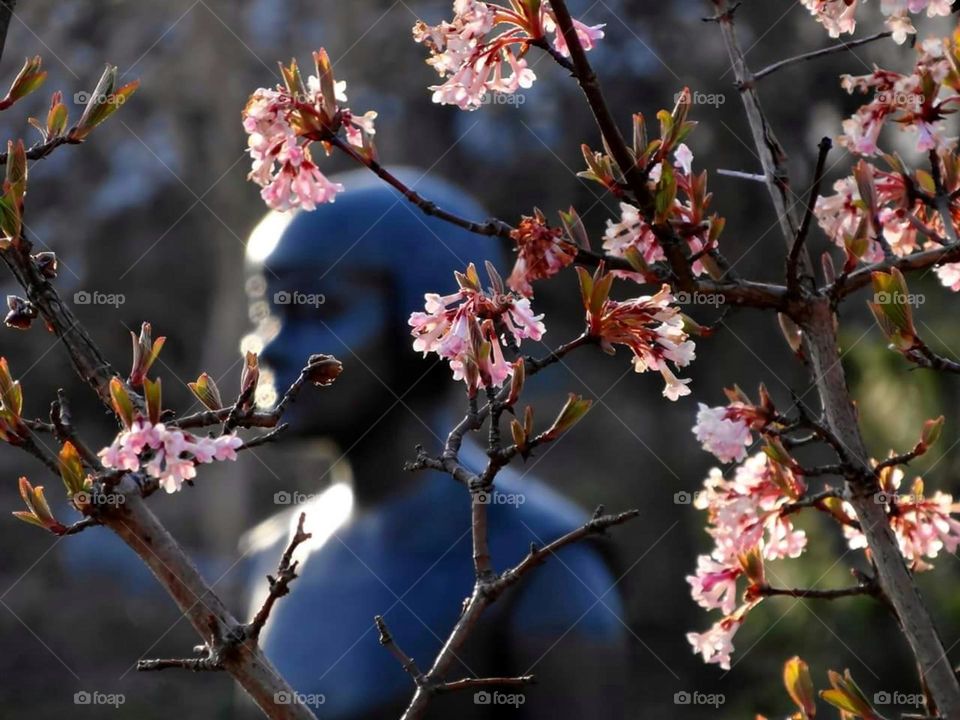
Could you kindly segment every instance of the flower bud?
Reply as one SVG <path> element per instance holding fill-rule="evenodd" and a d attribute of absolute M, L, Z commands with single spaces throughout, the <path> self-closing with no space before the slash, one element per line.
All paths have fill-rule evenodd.
<path fill-rule="evenodd" d="M 9 311 L 5 317 L 4 324 L 8 327 L 21 330 L 25 330 L 30 328 L 38 313 L 34 305 L 25 299 L 12 295 L 7 295 L 7 302 Z"/>
<path fill-rule="evenodd" d="M 326 387 L 332 384 L 339 376 L 342 372 L 343 368 L 342 363 L 334 357 L 330 355 L 320 354 L 310 355 L 307 368 L 308 372 L 307 377 L 313 384 L 319 387 Z"/>

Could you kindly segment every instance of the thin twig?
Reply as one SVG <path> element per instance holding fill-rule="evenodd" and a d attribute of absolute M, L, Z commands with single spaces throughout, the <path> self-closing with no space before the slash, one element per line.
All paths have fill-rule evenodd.
<path fill-rule="evenodd" d="M 763 597 L 782 596 L 804 599 L 818 599 L 831 600 L 849 597 L 867 595 L 876 595 L 880 589 L 874 584 L 866 584 L 844 588 L 819 590 L 821 589 L 795 588 L 777 588 L 766 585 L 753 588 L 753 592 Z"/>
<path fill-rule="evenodd" d="M 873 42 L 877 40 L 890 37 L 892 32 L 884 31 L 862 38 L 842 42 L 828 47 L 794 56 L 774 63 L 754 73 L 754 79 L 759 80 L 779 70 L 794 64 L 816 59 L 831 54 L 848 51 L 859 46 Z"/>
<path fill-rule="evenodd" d="M 415 661 L 398 646 L 388 628 L 382 616 L 378 615 L 373 618 L 379 634 L 379 642 L 383 646 L 397 658 L 403 668 L 411 677 L 416 685 L 421 685 L 424 679 L 423 675 Z"/>
<path fill-rule="evenodd" d="M 819 197 L 825 172 L 826 160 L 833 143 L 829 137 L 823 137 L 819 144 L 819 152 L 813 182 L 804 215 L 799 229 L 789 252 L 786 277 L 788 292 L 796 293 L 799 287 L 798 266 L 803 248 L 810 229 L 817 201 Z"/>
<path fill-rule="evenodd" d="M 256 642 L 269 617 L 272 609 L 277 600 L 290 592 L 289 585 L 297 576 L 296 570 L 299 562 L 292 560 L 293 554 L 299 545 L 313 536 L 303 530 L 306 514 L 302 512 L 299 517 L 296 532 L 290 541 L 279 562 L 275 577 L 268 575 L 269 589 L 268 595 L 250 623 L 245 626 L 243 634 L 245 638 Z"/>
<path fill-rule="evenodd" d="M 764 183 L 766 182 L 766 178 L 763 174 L 759 174 L 721 168 L 715 171 L 719 175 L 752 181 Z"/>
<path fill-rule="evenodd" d="M 13 13 L 16 6 L 17 0 L 0 0 L 0 57 L 1 59 L 5 48 L 5 43 Z"/>

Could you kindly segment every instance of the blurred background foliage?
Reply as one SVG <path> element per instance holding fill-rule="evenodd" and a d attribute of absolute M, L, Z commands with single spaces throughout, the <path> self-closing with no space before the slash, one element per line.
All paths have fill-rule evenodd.
<path fill-rule="evenodd" d="M 250 183 L 239 112 L 252 89 L 276 82 L 276 61 L 327 47 L 339 77 L 348 81 L 351 108 L 379 111 L 377 140 L 384 163 L 419 165 L 472 191 L 498 216 L 510 221 L 538 206 L 550 215 L 573 204 L 584 217 L 597 243 L 617 204 L 577 178 L 581 141 L 599 147 L 598 135 L 575 84 L 545 57 L 530 59 L 539 79 L 520 105 L 492 105 L 472 114 L 431 104 L 425 87 L 436 79 L 409 32 L 418 15 L 433 22 L 450 15 L 444 1 L 170 0 L 166 2 L 20 2 L 10 33 L 0 75 L 12 79 L 23 57 L 40 53 L 50 74 L 44 90 L 0 116 L 2 137 L 33 137 L 24 117 L 43 114 L 51 90 L 91 90 L 105 61 L 118 65 L 124 79 L 141 78 L 142 88 L 85 146 L 63 148 L 32 167 L 27 222 L 35 242 L 58 252 L 63 296 L 82 290 L 125 294 L 123 306 L 74 308 L 121 370 L 129 360 L 128 331 L 146 319 L 169 340 L 161 359 L 166 403 L 177 408 L 192 404 L 184 383 L 205 370 L 235 389 L 239 375 L 239 339 L 250 329 L 244 289 L 243 243 L 264 209 Z M 817 408 L 810 380 L 781 339 L 774 317 L 747 311 L 730 313 L 720 333 L 699 343 L 692 396 L 673 405 L 661 399 L 659 379 L 630 373 L 627 358 L 584 353 L 533 383 L 529 398 L 540 407 L 557 408 L 570 390 L 598 399 L 577 431 L 529 463 L 535 474 L 587 506 L 642 507 L 643 520 L 616 531 L 613 541 L 632 632 L 635 716 L 700 718 L 783 714 L 789 704 L 779 680 L 782 661 L 796 653 L 808 660 L 821 687 L 827 668 L 849 668 L 868 691 L 916 692 L 915 673 L 905 644 L 885 610 L 865 599 L 816 604 L 774 598 L 753 613 L 736 638 L 735 668 L 728 674 L 693 657 L 684 634 L 714 621 L 690 600 L 685 576 L 708 545 L 700 512 L 674 501 L 675 492 L 696 490 L 712 463 L 690 435 L 697 400 L 719 405 L 722 387 L 736 383 L 752 393 L 762 380 L 781 404 L 795 391 L 809 408 Z M 75 690 L 123 692 L 128 702 L 110 717 L 233 717 L 229 677 L 166 673 L 141 676 L 131 669 L 140 656 L 180 655 L 196 640 L 164 593 L 148 585 L 134 595 L 108 574 L 72 572 L 59 543 L 8 517 L 0 520 L 0 638 L 0 714 L 9 717 L 92 717 L 105 711 L 74 706 Z M 573 13 L 591 23 L 607 23 L 607 37 L 592 56 L 623 128 L 634 111 L 652 119 L 684 85 L 724 102 L 694 107 L 692 117 L 702 123 L 689 140 L 697 169 L 709 169 L 715 207 L 729 219 L 721 248 L 743 276 L 779 280 L 785 251 L 763 186 L 716 174 L 718 168 L 759 171 L 717 27 L 700 21 L 709 9 L 699 2 L 572 1 Z M 860 294 L 843 310 L 843 354 L 871 449 L 879 456 L 913 447 L 923 420 L 944 413 L 948 420 L 940 445 L 912 469 L 928 473 L 928 488 L 957 492 L 958 386 L 955 379 L 908 369 L 872 325 Z M 260 501 L 280 487 L 311 491 L 319 470 L 289 458 L 280 446 L 201 479 L 196 489 L 151 503 L 192 551 L 217 557 L 225 571 L 236 561 L 238 534 L 276 509 Z M 838 134 L 841 119 L 857 105 L 838 85 L 840 72 L 867 73 L 874 62 L 900 70 L 912 66 L 912 49 L 883 42 L 781 71 L 762 81 L 761 95 L 788 154 L 797 197 L 806 197 L 820 136 Z M 42 417 L 58 386 L 68 390 L 81 431 L 101 445 L 112 435 L 111 424 L 74 376 L 53 338 L 38 327 L 27 333 L 0 332 L 0 352 L 24 382 L 27 411 Z M 738 28 L 752 68 L 831 43 L 795 0 L 749 1 L 738 12 Z M 813 541 L 805 558 L 772 568 L 788 585 L 842 586 L 864 562 L 820 517 L 802 520 Z M 960 638 L 957 557 L 944 554 L 920 581 L 949 647 Z M 917 314 L 930 344 L 953 358 L 960 330 L 949 308 L 953 299 L 930 274 L 910 286 L 927 299 Z M 546 315 L 553 343 L 574 336 L 580 322 L 575 279 L 571 273 L 540 289 L 535 306 Z M 10 449 L 0 452 L 0 508 L 17 509 L 16 476 L 44 477 L 38 464 Z M 679 690 L 725 693 L 724 707 L 675 707 L 672 696 Z M 240 580 L 227 572 L 215 585 L 241 613 Z M 849 159 L 838 149 L 831 156 L 831 181 L 849 170 Z M 876 31 L 868 3 L 858 35 Z M 701 323 L 717 318 L 716 308 L 691 309 Z M 817 232 L 811 243 L 817 254 L 827 247 Z M 324 166 L 346 169 L 340 157 Z"/>

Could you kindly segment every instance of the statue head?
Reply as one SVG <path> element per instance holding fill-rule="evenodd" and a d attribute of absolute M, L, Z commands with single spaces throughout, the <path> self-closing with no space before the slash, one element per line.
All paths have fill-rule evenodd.
<path fill-rule="evenodd" d="M 454 270 L 489 259 L 499 266 L 503 253 L 498 240 L 477 235 L 427 215 L 365 168 L 336 177 L 347 189 L 335 202 L 310 212 L 269 213 L 252 232 L 246 255 L 252 272 L 247 287 L 256 331 L 244 341 L 248 349 L 260 350 L 265 377 L 280 394 L 293 382 L 311 354 L 328 353 L 344 362 L 345 374 L 315 402 L 294 404 L 290 418 L 295 431 L 349 442 L 400 399 L 409 404 L 416 398 L 433 397 L 454 387 L 434 358 L 424 360 L 412 348 L 407 321 L 410 313 L 423 307 L 424 293 L 455 291 Z M 478 203 L 450 183 L 427 178 L 424 172 L 407 167 L 395 173 L 406 185 L 444 209 L 469 219 L 485 220 L 486 214 Z M 258 401 L 269 405 L 276 397 L 266 382 Z"/>

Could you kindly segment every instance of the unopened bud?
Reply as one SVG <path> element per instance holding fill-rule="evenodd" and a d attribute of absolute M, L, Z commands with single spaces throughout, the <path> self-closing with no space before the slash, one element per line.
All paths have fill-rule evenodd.
<path fill-rule="evenodd" d="M 342 363 L 333 356 L 324 354 L 315 354 L 310 356 L 307 367 L 307 378 L 318 387 L 326 387 L 332 384 L 339 376 L 343 369 Z"/>

